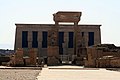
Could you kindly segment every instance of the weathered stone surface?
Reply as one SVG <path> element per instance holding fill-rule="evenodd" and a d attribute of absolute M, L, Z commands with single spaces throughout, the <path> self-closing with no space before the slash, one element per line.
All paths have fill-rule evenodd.
<path fill-rule="evenodd" d="M 80 20 L 80 18 L 82 14 L 81 12 L 68 12 L 64 11 L 60 11 L 58 12 L 54 14 L 53 13 L 54 19 L 53 17 L 54 21 L 61 22 L 79 22 Z"/>
<path fill-rule="evenodd" d="M 18 65 L 23 65 L 24 64 L 23 59 L 23 49 L 19 48 L 16 50 L 15 57 L 15 61 L 14 59 L 15 63 L 13 64 Z"/>
<path fill-rule="evenodd" d="M 19 65 L 24 66 L 22 65 L 27 66 L 35 66 L 36 65 L 37 51 L 38 53 L 37 49 L 33 48 L 29 49 L 28 48 L 26 53 L 26 49 L 20 48 L 18 48 L 15 53 L 15 58 L 13 58 L 12 63 L 14 65 Z M 14 60 L 14 64 L 13 62 Z M 27 55 L 26 56 L 26 54 L 27 54 Z"/>
<path fill-rule="evenodd" d="M 60 63 L 59 59 L 57 57 L 53 56 L 49 57 L 48 56 L 47 64 L 50 65 L 59 65 Z"/>
<path fill-rule="evenodd" d="M 115 45 L 107 44 L 103 44 L 101 45 L 95 46 L 91 48 L 87 48 L 87 58 L 85 62 L 85 66 L 88 67 L 92 67 L 90 66 L 97 67 L 103 67 L 107 68 L 112 67 L 120 67 L 120 51 L 119 47 L 113 46 Z"/>
<path fill-rule="evenodd" d="M 47 64 L 50 65 L 55 65 L 59 64 L 59 59 L 58 61 L 59 57 L 59 47 L 57 46 L 49 46 L 48 48 L 48 52 L 47 57 L 48 55 Z"/>
<path fill-rule="evenodd" d="M 34 48 L 32 48 L 29 50 L 30 58 L 30 65 L 36 65 L 37 62 L 36 61 L 38 49 Z"/>
<path fill-rule="evenodd" d="M 56 56 L 54 57 L 59 57 L 59 47 L 57 46 L 48 46 L 48 50 L 47 54 L 48 52 L 47 56 L 49 57 Z"/>
<path fill-rule="evenodd" d="M 39 39 L 38 41 L 39 45 L 38 50 L 39 54 L 41 57 L 46 56 L 47 56 L 47 48 L 42 48 L 42 42 L 43 38 L 42 37 L 42 33 L 43 31 L 47 31 L 51 29 L 51 27 L 56 26 L 53 24 L 16 24 L 17 28 L 16 26 L 17 30 L 16 35 L 17 36 L 15 40 L 16 40 L 15 47 L 15 49 L 20 48 L 22 48 L 22 36 L 21 38 L 22 34 L 22 31 L 27 30 L 25 31 L 29 31 L 30 29 L 31 33 L 34 29 L 34 31 L 38 31 L 38 34 L 41 34 L 41 37 L 39 36 L 38 35 Z M 74 48 L 68 48 L 69 38 L 69 32 L 74 32 L 74 30 L 73 25 L 67 24 L 69 25 L 61 25 L 60 23 L 59 28 L 59 33 L 60 31 L 65 33 L 68 35 L 64 35 L 64 38 L 67 38 L 65 42 L 64 43 L 66 47 L 65 50 L 66 48 L 66 54 L 74 54 Z M 84 32 L 85 42 L 84 41 L 84 46 L 88 46 L 88 32 L 94 32 L 94 34 L 99 33 L 95 31 L 99 29 L 100 29 L 100 25 L 88 25 L 84 24 L 86 25 L 80 25 L 76 26 L 78 27 L 78 30 L 79 28 L 81 32 Z M 97 35 L 93 37 L 96 38 L 93 40 L 97 43 L 94 44 L 100 44 L 101 36 Z M 28 47 L 28 48 L 32 46 L 33 45 L 29 46 Z M 96 37 L 100 36 L 99 37 L 99 38 Z"/>

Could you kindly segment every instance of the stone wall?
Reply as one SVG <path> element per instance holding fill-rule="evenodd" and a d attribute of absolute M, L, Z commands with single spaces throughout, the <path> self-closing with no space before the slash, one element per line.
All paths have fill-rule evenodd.
<path fill-rule="evenodd" d="M 28 31 L 28 42 L 29 40 L 28 44 L 28 48 L 32 48 L 32 31 L 38 31 L 38 53 L 40 54 L 37 54 L 41 57 L 47 56 L 47 48 L 42 48 L 42 32 L 44 31 L 48 31 L 52 29 L 50 28 L 56 25 L 53 24 L 16 24 L 16 29 L 15 44 L 15 50 L 19 48 L 22 48 L 22 31 Z M 100 27 L 102 25 L 88 25 L 84 24 L 86 25 L 78 25 L 79 33 L 80 31 L 79 35 L 80 34 L 82 33 L 80 32 L 84 32 L 84 45 L 85 47 L 88 46 L 88 32 L 94 32 L 95 36 L 94 34 L 94 44 L 100 44 L 101 42 L 101 38 L 100 34 L 101 36 Z M 72 25 L 67 24 L 69 25 L 61 25 L 60 23 L 59 28 L 59 32 L 64 32 L 64 47 L 63 45 L 64 49 L 64 54 L 74 54 L 74 48 L 68 48 L 68 33 L 70 32 L 74 32 L 74 26 Z"/>
<path fill-rule="evenodd" d="M 107 68 L 112 67 L 120 67 L 120 49 L 116 47 L 117 48 L 108 48 L 107 46 L 105 47 L 91 47 L 87 48 L 87 57 L 85 61 L 85 66 L 88 67 L 103 67 Z M 108 46 L 110 46 L 109 44 Z"/>
<path fill-rule="evenodd" d="M 22 48 L 18 48 L 16 51 L 15 56 L 14 65 L 23 65 L 24 64 L 23 59 L 23 49 Z"/>
<path fill-rule="evenodd" d="M 22 48 L 18 48 L 15 53 L 15 57 L 14 55 L 15 58 L 13 58 L 12 63 L 13 61 L 12 65 L 17 66 L 35 66 L 37 62 L 36 60 L 37 56 L 37 54 L 38 50 L 34 48 L 29 49 L 28 48 L 26 52 L 26 50 Z"/>

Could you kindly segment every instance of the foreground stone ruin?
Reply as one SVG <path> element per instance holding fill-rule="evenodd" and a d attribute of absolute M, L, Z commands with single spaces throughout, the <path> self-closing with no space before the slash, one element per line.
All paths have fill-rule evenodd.
<path fill-rule="evenodd" d="M 33 49 L 24 49 L 18 48 L 20 49 L 17 49 L 14 55 L 14 58 L 13 56 L 10 62 L 10 65 L 13 66 L 36 66 L 37 64 L 36 65 L 37 61 L 37 49 L 31 48 Z"/>
<path fill-rule="evenodd" d="M 115 45 L 111 44 L 99 44 L 101 45 L 96 45 L 89 47 L 88 46 L 85 50 L 84 48 L 84 54 L 85 52 L 84 56 L 80 57 L 79 56 L 75 58 L 76 60 L 75 64 L 73 61 L 71 64 L 77 65 L 81 64 L 86 67 L 90 67 L 105 68 L 115 68 L 120 67 L 120 47 L 116 47 Z M 12 66 L 36 66 L 40 65 L 39 66 L 44 64 L 44 63 L 42 64 L 42 60 L 39 61 L 37 58 L 37 49 L 28 49 L 27 51 L 24 49 L 18 49 L 15 54 L 14 59 L 13 57 L 11 61 L 10 61 Z M 49 62 L 50 63 L 53 65 L 59 65 L 61 64 L 62 66 L 62 63 L 61 63 L 53 57 L 49 58 L 49 56 L 47 59 Z"/>
<path fill-rule="evenodd" d="M 111 67 L 120 67 L 120 47 L 116 47 L 115 45 L 111 44 L 99 44 L 101 45 L 97 45 L 92 47 L 87 48 L 87 57 L 85 61 L 85 66 L 88 67 L 99 67 L 97 68 L 102 67 L 106 68 Z"/>

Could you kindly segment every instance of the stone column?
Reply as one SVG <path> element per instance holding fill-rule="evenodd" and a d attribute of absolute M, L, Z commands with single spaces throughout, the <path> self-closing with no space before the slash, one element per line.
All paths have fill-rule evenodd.
<path fill-rule="evenodd" d="M 47 60 L 48 58 L 47 63 L 49 65 L 55 65 L 59 64 L 59 51 L 58 38 L 58 32 L 59 26 L 58 22 L 55 22 L 55 26 L 51 28 L 51 29 L 48 35 L 51 34 L 49 37 L 49 41 L 51 41 L 49 43 L 51 44 L 48 44 L 48 47 L 47 50 L 48 48 L 47 53 L 48 57 Z"/>
<path fill-rule="evenodd" d="M 42 31 L 39 31 L 38 34 L 38 48 L 42 48 Z"/>
<path fill-rule="evenodd" d="M 77 35 L 78 31 L 78 25 L 77 27 L 78 23 L 79 22 L 74 22 L 74 55 L 78 54 L 77 53 L 77 45 L 78 39 Z"/>
<path fill-rule="evenodd" d="M 38 56 L 39 58 L 42 53 L 40 52 L 42 48 L 42 31 L 38 31 Z"/>
<path fill-rule="evenodd" d="M 64 38 L 63 51 L 63 55 L 68 55 L 67 48 L 68 50 L 68 32 L 64 32 Z"/>
<path fill-rule="evenodd" d="M 84 36 L 82 36 L 82 32 L 79 31 L 79 39 L 78 43 L 79 41 L 79 46 L 83 47 L 84 41 Z"/>
<path fill-rule="evenodd" d="M 28 48 L 32 48 L 32 31 L 28 31 Z"/>
<path fill-rule="evenodd" d="M 84 33 L 85 37 L 84 35 L 85 43 L 85 47 L 88 47 L 88 43 L 89 39 L 88 36 L 89 38 L 88 32 L 86 32 Z"/>

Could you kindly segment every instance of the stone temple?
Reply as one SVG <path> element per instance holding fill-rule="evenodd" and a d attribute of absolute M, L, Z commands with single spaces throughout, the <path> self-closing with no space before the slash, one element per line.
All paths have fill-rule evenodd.
<path fill-rule="evenodd" d="M 83 12 L 60 11 L 54 14 L 53 15 L 53 19 L 55 23 L 56 24 L 14 24 L 16 25 L 15 44 L 14 48 L 19 54 L 18 53 L 16 57 L 19 59 L 18 61 L 17 59 L 15 64 L 23 64 L 27 65 L 33 64 L 34 66 L 37 62 L 39 64 L 43 63 L 49 65 L 69 64 L 74 64 L 83 65 L 84 62 L 83 61 L 86 56 L 87 56 L 86 51 L 86 47 L 91 47 L 89 46 L 101 44 L 101 35 L 100 26 L 102 25 L 90 24 L 81 24 L 79 23 L 81 19 L 82 13 Z M 58 24 L 60 23 L 75 23 L 73 24 Z M 32 49 L 34 53 L 32 55 L 31 52 Z M 22 56 L 21 54 L 22 52 Z M 20 60 L 21 59 L 21 62 Z M 34 63 L 31 63 L 32 62 Z"/>

